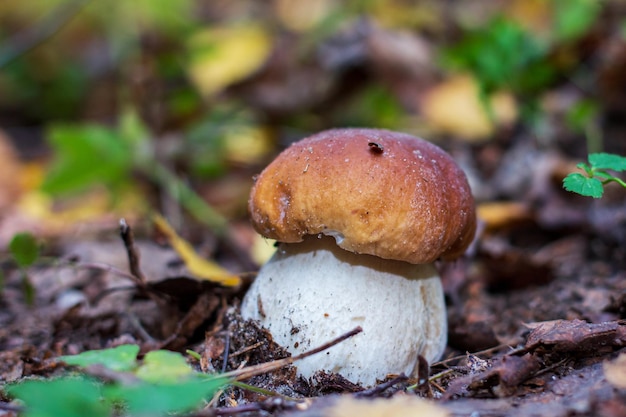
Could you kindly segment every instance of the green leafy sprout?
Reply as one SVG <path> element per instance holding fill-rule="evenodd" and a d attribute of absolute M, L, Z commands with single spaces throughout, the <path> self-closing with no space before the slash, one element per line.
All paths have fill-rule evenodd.
<path fill-rule="evenodd" d="M 40 253 L 40 248 L 36 238 L 32 234 L 25 232 L 21 232 L 14 235 L 10 241 L 8 249 L 12 257 L 18 266 L 22 277 L 22 289 L 27 305 L 33 305 L 35 294 L 35 290 L 29 278 L 28 269 L 30 267 L 38 260 Z"/>
<path fill-rule="evenodd" d="M 604 186 L 609 183 L 616 182 L 626 189 L 626 182 L 610 173 L 609 171 L 620 172 L 626 171 L 626 157 L 608 153 L 593 153 L 588 156 L 588 163 L 582 162 L 576 165 L 585 173 L 571 173 L 566 176 L 563 181 L 563 186 L 565 190 L 585 196 L 596 198 L 601 198 L 604 192 Z"/>
<path fill-rule="evenodd" d="M 54 156 L 51 166 L 42 185 L 42 191 L 53 196 L 62 196 L 87 190 L 98 185 L 103 185 L 115 194 L 129 185 L 133 180 L 133 174 L 138 173 L 156 184 L 177 201 L 197 220 L 211 228 L 218 235 L 224 235 L 227 230 L 227 219 L 206 202 L 185 182 L 155 156 L 154 143 L 148 129 L 132 109 L 126 109 L 121 115 L 117 126 L 109 127 L 92 124 L 55 125 L 51 127 L 48 137 Z"/>
<path fill-rule="evenodd" d="M 489 116 L 494 117 L 488 98 L 493 93 L 502 89 L 510 90 L 514 95 L 520 98 L 522 116 L 531 123 L 538 115 L 540 107 L 536 99 L 540 92 L 544 91 L 558 78 L 559 72 L 564 71 L 553 58 L 554 51 L 574 41 L 589 31 L 601 11 L 599 2 L 591 0 L 554 0 L 551 5 L 554 9 L 552 20 L 552 29 L 549 36 L 533 33 L 516 20 L 505 16 L 495 16 L 483 26 L 476 28 L 468 28 L 461 41 L 442 50 L 441 63 L 450 70 L 472 73 L 479 85 L 479 97 Z"/>
<path fill-rule="evenodd" d="M 86 415 L 97 417 L 108 417 L 121 414 L 130 416 L 163 415 L 186 412 L 197 408 L 232 381 L 229 377 L 218 375 L 208 375 L 197 372 L 192 369 L 181 354 L 164 350 L 158 350 L 147 353 L 141 361 L 136 358 L 140 348 L 136 345 L 124 345 L 113 348 L 100 350 L 87 351 L 77 355 L 59 357 L 64 363 L 80 367 L 78 372 L 48 380 L 31 379 L 7 386 L 5 389 L 8 394 L 24 403 L 23 417 L 80 417 Z M 93 366 L 105 367 L 110 374 L 107 382 L 93 376 L 93 372 L 83 372 Z"/>

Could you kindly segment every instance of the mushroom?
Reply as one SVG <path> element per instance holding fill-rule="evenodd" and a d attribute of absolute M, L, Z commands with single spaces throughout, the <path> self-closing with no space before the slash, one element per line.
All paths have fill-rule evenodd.
<path fill-rule="evenodd" d="M 298 372 L 308 379 L 318 370 L 335 372 L 356 383 L 371 385 L 391 372 L 416 376 L 419 354 L 430 362 L 440 358 L 446 346 L 447 324 L 443 290 L 434 262 L 439 259 L 448 260 L 461 256 L 474 237 L 476 224 L 473 198 L 465 175 L 450 156 L 437 146 L 408 134 L 376 129 L 336 129 L 319 133 L 295 143 L 280 154 L 257 178 L 250 196 L 249 209 L 253 226 L 261 235 L 281 242 L 275 254 L 262 268 L 241 303 L 242 317 L 257 320 L 269 330 L 275 340 L 294 355 L 318 346 L 359 325 L 363 332 L 321 353 L 298 361 Z"/>

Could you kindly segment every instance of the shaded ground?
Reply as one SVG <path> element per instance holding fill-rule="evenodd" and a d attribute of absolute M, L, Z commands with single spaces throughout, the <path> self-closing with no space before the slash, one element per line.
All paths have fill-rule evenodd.
<path fill-rule="evenodd" d="M 626 393 L 608 382 L 604 370 L 626 345 L 626 283 L 624 261 L 621 189 L 611 190 L 619 198 L 594 201 L 573 197 L 535 173 L 531 182 L 547 182 L 532 209 L 529 205 L 492 207 L 497 216 L 482 215 L 482 233 L 465 258 L 453 264 L 441 265 L 447 296 L 450 323 L 449 346 L 444 360 L 431 367 L 429 384 L 400 378 L 367 392 L 335 375 L 322 374 L 310 382 L 297 377 L 294 367 L 255 377 L 249 383 L 291 398 L 315 398 L 297 409 L 295 401 L 268 399 L 264 395 L 239 389 L 227 390 L 217 406 L 236 410 L 272 410 L 275 414 L 329 415 L 333 401 L 329 394 L 350 393 L 364 397 L 385 397 L 405 391 L 412 395 L 431 398 L 455 415 L 542 415 L 563 416 L 622 415 L 626 406 Z M 246 286 L 236 290 L 188 278 L 177 254 L 167 247 L 142 239 L 136 247 L 141 257 L 140 267 L 149 284 L 139 289 L 128 275 L 127 255 L 123 241 L 115 239 L 116 231 L 113 227 L 94 242 L 65 240 L 57 243 L 58 262 L 43 262 L 27 271 L 36 295 L 32 306 L 27 306 L 20 272 L 5 262 L 5 285 L 0 303 L 0 349 L 2 357 L 0 376 L 5 383 L 33 375 L 47 375 L 56 370 L 47 363 L 48 358 L 127 343 L 138 343 L 144 352 L 158 348 L 181 350 L 190 348 L 201 354 L 203 360 L 195 365 L 209 373 L 280 359 L 287 355 L 264 331 L 238 318 L 237 306 Z M 585 214 L 565 221 L 545 212 L 562 203 Z M 221 262 L 235 264 L 233 254 L 223 249 Z M 617 224 L 609 234 L 603 226 Z"/>

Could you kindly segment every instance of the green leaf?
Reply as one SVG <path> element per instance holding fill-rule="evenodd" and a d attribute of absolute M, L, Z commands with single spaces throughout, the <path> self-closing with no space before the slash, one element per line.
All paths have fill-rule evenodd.
<path fill-rule="evenodd" d="M 575 39 L 587 32 L 596 20 L 598 15 L 602 8 L 601 4 L 596 0 L 556 0 L 555 21 L 553 27 L 554 35 L 558 40 L 565 41 Z"/>
<path fill-rule="evenodd" d="M 568 127 L 578 132 L 584 132 L 586 127 L 592 123 L 598 117 L 599 111 L 599 104 L 593 100 L 579 100 L 566 112 L 566 122 Z"/>
<path fill-rule="evenodd" d="M 578 173 L 570 173 L 563 179 L 563 186 L 565 190 L 585 196 L 596 198 L 600 198 L 604 192 L 602 182 L 596 178 L 590 178 Z"/>
<path fill-rule="evenodd" d="M 60 356 L 58 359 L 70 365 L 75 365 L 85 367 L 96 364 L 100 364 L 111 370 L 120 372 L 127 371 L 131 371 L 136 368 L 137 355 L 139 352 L 139 346 L 135 345 L 122 345 L 109 349 L 85 351 L 77 355 Z"/>
<path fill-rule="evenodd" d="M 102 184 L 112 187 L 119 185 L 129 178 L 133 159 L 132 150 L 128 143 L 118 133 L 111 129 L 95 125 L 57 126 L 50 131 L 48 139 L 54 151 L 55 158 L 42 186 L 43 190 L 51 194 L 61 194 L 82 191 L 91 186 Z"/>
<path fill-rule="evenodd" d="M 128 146 L 130 154 L 132 155 L 132 162 L 139 167 L 145 167 L 155 163 L 152 146 L 150 142 L 150 132 L 137 113 L 131 108 L 127 108 L 119 115 L 118 131 L 119 135 Z"/>
<path fill-rule="evenodd" d="M 114 401 L 124 401 L 127 405 L 128 413 L 132 415 L 163 415 L 168 413 L 188 411 L 199 406 L 202 400 L 210 397 L 219 389 L 229 382 L 228 378 L 216 377 L 200 381 L 196 380 L 181 383 L 164 385 L 148 384 L 149 383 L 130 386 L 116 386 L 108 387 L 105 391 L 105 396 Z"/>
<path fill-rule="evenodd" d="M 25 402 L 26 406 L 26 411 L 20 415 L 23 417 L 109 417 L 113 411 L 110 404 L 102 401 L 100 386 L 93 381 L 85 378 L 66 377 L 52 380 L 27 380 L 18 384 L 6 387 L 9 394 Z"/>
<path fill-rule="evenodd" d="M 515 21 L 501 17 L 496 17 L 485 26 L 466 34 L 461 42 L 443 51 L 443 64 L 454 69 L 469 71 L 479 80 L 483 94 L 487 95 L 499 89 L 506 87 L 525 93 L 543 87 L 552 79 L 554 70 L 545 64 L 546 48 L 534 37 Z"/>
<path fill-rule="evenodd" d="M 154 383 L 172 383 L 189 377 L 196 374 L 188 364 L 183 356 L 178 353 L 165 350 L 158 350 L 147 353 L 144 358 L 143 363 L 136 372 L 137 377 L 143 380 Z"/>
<path fill-rule="evenodd" d="M 33 264 L 39 257 L 39 246 L 34 236 L 29 233 L 24 232 L 14 235 L 9 244 L 9 249 L 14 259 L 21 268 L 27 267 Z"/>
<path fill-rule="evenodd" d="M 618 155 L 607 153 L 594 153 L 589 155 L 589 161 L 593 169 L 607 169 L 619 172 L 626 170 L 626 158 Z"/>

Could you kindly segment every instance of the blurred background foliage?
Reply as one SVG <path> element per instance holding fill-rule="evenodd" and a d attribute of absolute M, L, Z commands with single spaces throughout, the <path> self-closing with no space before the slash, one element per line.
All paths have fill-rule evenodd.
<path fill-rule="evenodd" d="M 604 137 L 598 123 L 622 116 L 626 78 L 626 8 L 621 1 L 571 0 L 452 1 L 358 0 L 339 2 L 328 0 L 214 1 L 196 0 L 32 0 L 0 2 L 0 162 L 0 208 L 13 226 L 0 228 L 2 243 L 22 228 L 53 235 L 84 219 L 107 219 L 120 213 L 139 219 L 151 210 L 166 212 L 170 218 L 187 213 L 219 234 L 227 220 L 245 219 L 247 194 L 254 174 L 292 141 L 319 130 L 343 126 L 371 126 L 405 131 L 439 142 L 448 149 L 478 149 L 494 143 L 508 144 L 520 129 L 574 158 L 583 158 L 589 150 L 625 151 L 622 141 Z"/>

